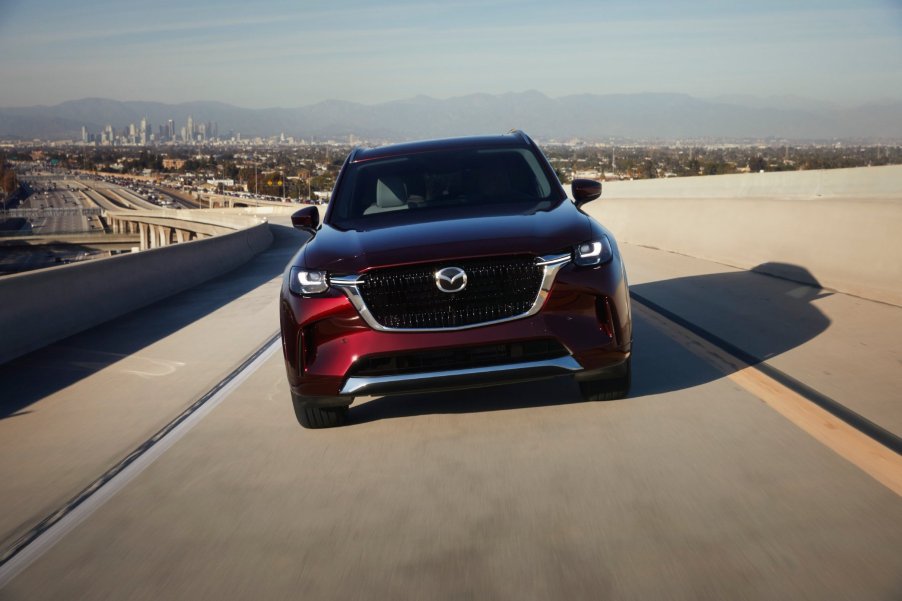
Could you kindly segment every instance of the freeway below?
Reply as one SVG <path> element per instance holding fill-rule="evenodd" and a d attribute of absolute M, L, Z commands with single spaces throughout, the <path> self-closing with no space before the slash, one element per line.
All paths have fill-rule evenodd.
<path fill-rule="evenodd" d="M 120 236 L 100 239 L 106 228 L 102 217 L 107 211 L 140 210 L 159 210 L 163 208 L 132 190 L 115 182 L 91 177 L 77 177 L 60 173 L 37 173 L 26 176 L 33 193 L 14 209 L 0 214 L 0 220 L 17 228 L 26 220 L 24 229 L 17 231 L 4 231 L 0 244 L 0 274 L 18 273 L 101 256 L 96 250 L 129 250 L 139 246 L 138 236 Z M 153 197 L 177 207 L 192 206 L 186 202 L 154 189 Z M 12 237 L 28 235 L 28 239 L 12 239 Z"/>
<path fill-rule="evenodd" d="M 0 480 L 0 549 L 35 540 L 0 568 L 0 597 L 14 599 L 211 599 L 252 597 L 270 599 L 814 599 L 899 600 L 902 596 L 902 476 L 898 455 L 807 400 L 805 385 L 897 435 L 902 431 L 899 403 L 902 309 L 688 257 L 637 246 L 623 245 L 635 301 L 634 390 L 625 401 L 581 403 L 575 384 L 562 380 L 443 394 L 358 399 L 345 429 L 306 431 L 295 422 L 277 341 L 277 300 L 282 268 L 304 237 L 282 221 L 274 245 L 241 269 L 0 367 Z M 769 371 L 749 367 L 723 351 L 725 341 L 765 360 Z"/>
<path fill-rule="evenodd" d="M 0 241 L 0 274 L 15 273 L 54 266 L 99 256 L 96 245 L 84 245 L 80 243 L 85 237 L 95 241 L 104 231 L 99 209 L 104 207 L 93 202 L 67 180 L 59 178 L 37 177 L 30 180 L 31 194 L 15 208 L 0 214 L 0 220 L 8 218 L 24 219 L 28 224 L 25 229 L 18 232 L 6 231 Z"/>
<path fill-rule="evenodd" d="M 35 188 L 33 193 L 19 205 L 20 209 L 32 209 L 32 216 L 28 218 L 32 224 L 32 231 L 37 234 L 83 233 L 100 229 L 97 220 L 88 218 L 86 214 L 75 211 L 55 211 L 47 209 L 68 209 L 81 208 L 87 205 L 76 191 L 68 189 L 62 184 L 54 189 L 48 186 Z"/>

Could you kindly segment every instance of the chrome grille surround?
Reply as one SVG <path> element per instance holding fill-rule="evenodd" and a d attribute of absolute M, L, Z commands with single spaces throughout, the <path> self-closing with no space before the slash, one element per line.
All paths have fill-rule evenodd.
<path fill-rule="evenodd" d="M 558 271 L 571 260 L 571 253 L 537 256 L 534 266 L 541 269 L 541 279 L 536 296 L 531 305 L 526 311 L 518 314 L 498 319 L 463 325 L 442 327 L 390 327 L 382 324 L 368 307 L 361 292 L 361 286 L 365 284 L 366 275 L 340 276 L 333 276 L 329 278 L 330 285 L 340 289 L 344 292 L 365 322 L 374 330 L 389 332 L 425 332 L 456 331 L 497 324 L 524 318 L 538 313 L 551 290 Z M 442 264 L 453 265 L 455 261 L 447 261 Z"/>

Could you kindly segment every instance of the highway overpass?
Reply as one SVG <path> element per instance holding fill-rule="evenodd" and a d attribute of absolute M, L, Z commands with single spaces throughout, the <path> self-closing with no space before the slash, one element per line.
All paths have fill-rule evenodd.
<path fill-rule="evenodd" d="M 635 320 L 634 389 L 627 400 L 583 403 L 574 384 L 563 380 L 454 393 L 359 399 L 346 429 L 303 431 L 293 417 L 279 349 L 277 300 L 282 268 L 304 238 L 273 208 L 264 222 L 231 234 L 107 260 L 133 279 L 105 278 L 135 310 L 127 312 L 103 294 L 103 273 L 92 274 L 93 298 L 68 299 L 79 277 L 53 287 L 59 312 L 72 305 L 116 317 L 1 365 L 0 474 L 0 597 L 35 599 L 212 599 L 245 597 L 321 599 L 476 598 L 659 599 L 899 599 L 902 594 L 902 405 L 902 307 L 891 299 L 902 281 L 867 281 L 886 272 L 865 268 L 851 280 L 838 254 L 809 250 L 862 239 L 856 215 L 878 210 L 884 225 L 871 235 L 901 232 L 902 170 L 885 168 L 837 172 L 815 193 L 805 172 L 756 181 L 721 177 L 607 185 L 604 197 L 588 206 L 619 238 L 630 276 Z M 811 228 L 813 193 L 843 209 L 819 228 Z M 902 263 L 899 248 L 883 238 L 877 263 Z M 210 257 L 240 256 L 241 265 L 219 265 L 206 274 Z M 752 220 L 752 203 L 769 214 L 764 225 Z M 5 303 L 22 302 L 10 288 L 0 288 Z M 167 290 L 158 287 L 183 273 L 191 274 Z M 86 265 L 50 269 L 67 276 Z M 230 250 L 205 251 L 225 239 Z"/>
<path fill-rule="evenodd" d="M 12 247 L 28 247 L 56 245 L 72 245 L 91 249 L 114 250 L 130 250 L 137 247 L 140 242 L 140 234 L 122 233 L 111 234 L 97 233 L 85 233 L 81 234 L 74 234 L 14 236 L 5 236 L 0 239 L 0 249 L 8 249 Z"/>
<path fill-rule="evenodd" d="M 0 259 L 0 273 L 12 273 L 29 271 L 85 259 L 95 259 L 106 254 L 92 251 L 117 251 L 144 250 L 215 235 L 235 229 L 229 217 L 215 214 L 191 214 L 165 209 L 123 186 L 101 180 L 87 179 L 70 179 L 63 174 L 29 176 L 36 191 L 17 208 L 0 212 L 0 217 L 25 219 L 28 223 L 23 231 L 4 232 L 0 242 L 4 252 Z M 190 206 L 186 202 L 179 200 L 180 206 Z M 111 235 L 104 235 L 104 230 L 111 231 Z"/>
<path fill-rule="evenodd" d="M 294 200 L 287 198 L 283 201 L 277 201 L 255 198 L 247 196 L 236 196 L 203 192 L 199 194 L 200 204 L 205 207 L 212 208 L 255 207 L 273 207 L 294 206 L 299 209 L 298 205 Z"/>

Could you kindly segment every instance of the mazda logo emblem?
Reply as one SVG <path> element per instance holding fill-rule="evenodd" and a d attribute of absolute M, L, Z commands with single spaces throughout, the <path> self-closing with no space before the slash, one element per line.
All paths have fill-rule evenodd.
<path fill-rule="evenodd" d="M 437 288 L 441 291 L 447 293 L 453 293 L 462 291 L 467 286 L 467 276 L 465 271 L 458 267 L 446 267 L 438 270 L 434 274 Z"/>

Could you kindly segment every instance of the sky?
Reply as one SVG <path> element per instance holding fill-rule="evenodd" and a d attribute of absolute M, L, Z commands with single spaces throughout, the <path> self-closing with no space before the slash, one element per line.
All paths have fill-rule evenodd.
<path fill-rule="evenodd" d="M 621 0 L 515 1 L 511 0 L 259 1 L 0 0 L 0 107 L 51 104 L 87 97 L 168 102 L 212 100 L 249 108 L 295 107 L 332 99 L 372 104 L 422 95 L 445 98 L 477 93 L 495 94 L 536 90 L 552 97 L 580 94 L 668 92 L 708 98 L 726 95 L 797 96 L 843 105 L 902 99 L 902 0 L 751 0 L 739 1 Z"/>

